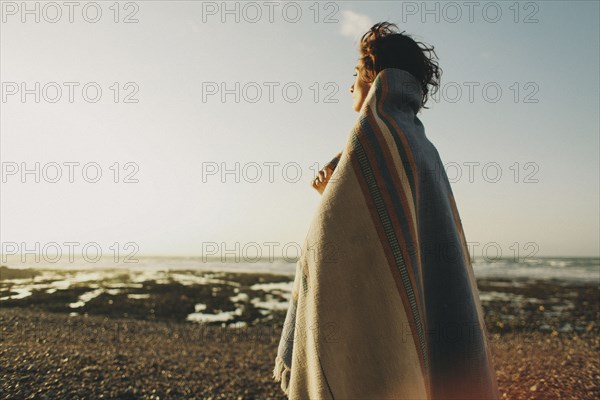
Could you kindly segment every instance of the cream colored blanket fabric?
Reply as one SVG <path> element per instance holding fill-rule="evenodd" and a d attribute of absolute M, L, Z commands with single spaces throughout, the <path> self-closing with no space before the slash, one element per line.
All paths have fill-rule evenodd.
<path fill-rule="evenodd" d="M 385 69 L 376 77 L 312 221 L 297 266 L 292 297 L 275 362 L 274 377 L 290 399 L 498 399 L 498 388 L 476 285 L 460 218 L 446 174 L 437 151 L 425 135 L 424 128 L 417 116 L 422 96 L 418 82 L 410 73 L 399 69 Z"/>

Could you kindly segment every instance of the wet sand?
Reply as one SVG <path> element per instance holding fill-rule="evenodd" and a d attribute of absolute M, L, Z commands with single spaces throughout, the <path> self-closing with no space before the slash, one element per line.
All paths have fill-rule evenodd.
<path fill-rule="evenodd" d="M 170 281 L 153 281 L 112 292 L 104 292 L 75 310 L 69 306 L 91 290 L 98 290 L 97 285 L 82 284 L 56 291 L 40 290 L 27 297 L 1 301 L 0 310 L 0 398 L 106 398 L 127 399 L 144 398 L 283 399 L 283 394 L 271 376 L 284 315 L 282 310 L 265 310 L 273 300 L 284 301 L 286 296 L 277 286 L 291 278 L 256 274 L 218 276 L 221 283 L 183 285 Z M 593 285 L 567 285 L 556 282 L 511 282 L 499 280 L 478 280 L 501 394 L 505 399 L 600 399 L 600 368 L 598 357 L 600 350 L 598 288 Z M 202 313 L 231 312 L 230 325 L 217 321 L 202 323 L 186 322 L 186 317 L 199 301 L 208 306 Z M 239 296 L 241 292 L 249 294 L 247 298 Z M 4 296 L 8 289 L 4 284 Z"/>

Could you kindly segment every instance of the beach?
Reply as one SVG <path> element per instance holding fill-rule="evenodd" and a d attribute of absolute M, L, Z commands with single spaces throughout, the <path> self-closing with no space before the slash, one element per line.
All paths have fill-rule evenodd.
<path fill-rule="evenodd" d="M 283 323 L 292 276 L 287 275 L 186 271 L 131 274 L 118 269 L 90 276 L 89 272 L 63 271 L 56 273 L 29 270 L 19 271 L 4 268 L 0 273 L 0 330 L 0 393 L 2 398 L 72 398 L 159 399 L 174 398 L 233 399 L 285 399 L 279 385 L 272 378 L 272 370 Z M 600 397 L 598 284 L 555 281 L 486 279 L 477 279 L 502 399 L 595 399 Z"/>

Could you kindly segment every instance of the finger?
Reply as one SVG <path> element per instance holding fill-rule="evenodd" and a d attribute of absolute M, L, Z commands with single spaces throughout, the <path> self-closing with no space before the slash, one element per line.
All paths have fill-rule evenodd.
<path fill-rule="evenodd" d="M 323 189 L 323 185 L 319 182 L 315 181 L 313 181 L 312 187 L 320 193 L 322 193 Z"/>

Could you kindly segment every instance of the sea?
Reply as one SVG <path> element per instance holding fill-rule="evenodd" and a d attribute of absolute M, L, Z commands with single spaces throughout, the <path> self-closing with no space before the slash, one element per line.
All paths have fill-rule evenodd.
<path fill-rule="evenodd" d="M 5 256 L 0 264 L 13 269 L 60 270 L 66 269 L 98 272 L 111 269 L 127 269 L 133 272 L 149 272 L 190 270 L 224 272 L 253 273 L 264 273 L 294 276 L 297 259 L 260 259 L 256 260 L 230 257 L 225 259 L 200 257 L 137 256 L 128 260 L 116 260 L 111 257 L 103 257 L 97 260 L 91 259 L 62 257 L 56 261 L 52 260 L 39 259 L 29 256 L 24 260 L 15 256 Z M 579 282 L 600 284 L 600 257 L 538 257 L 518 260 L 510 258 L 501 258 L 495 259 L 477 258 L 471 259 L 475 277 L 484 279 L 545 280 L 555 280 L 573 283 Z"/>

